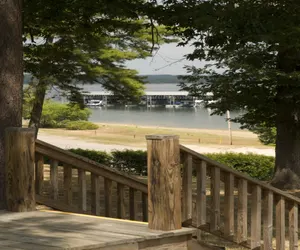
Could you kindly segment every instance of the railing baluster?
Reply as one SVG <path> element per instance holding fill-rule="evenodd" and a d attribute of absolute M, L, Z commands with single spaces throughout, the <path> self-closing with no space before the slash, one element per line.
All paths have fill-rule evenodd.
<path fill-rule="evenodd" d="M 130 220 L 135 220 L 136 209 L 135 206 L 135 190 L 132 188 L 130 188 L 129 191 L 129 202 L 130 216 Z"/>
<path fill-rule="evenodd" d="M 146 222 L 148 221 L 148 198 L 146 193 L 142 193 L 142 211 L 143 221 Z"/>
<path fill-rule="evenodd" d="M 220 169 L 216 167 L 212 167 L 211 172 L 211 205 L 210 224 L 210 230 L 211 232 L 218 231 L 220 228 Z"/>
<path fill-rule="evenodd" d="M 182 187 L 182 220 L 183 222 L 188 220 L 192 218 L 192 174 L 193 160 L 192 155 L 188 154 L 185 154 L 183 166 L 183 170 Z"/>
<path fill-rule="evenodd" d="M 86 172 L 84 170 L 80 169 L 78 169 L 78 175 L 79 193 L 79 209 L 84 210 L 82 211 L 87 211 L 87 191 L 86 176 Z"/>
<path fill-rule="evenodd" d="M 281 250 L 285 249 L 285 199 L 282 197 L 280 197 L 276 205 L 276 250 Z"/>
<path fill-rule="evenodd" d="M 292 203 L 289 212 L 289 249 L 292 250 L 297 250 L 298 248 L 298 204 L 296 203 Z"/>
<path fill-rule="evenodd" d="M 206 224 L 206 179 L 207 165 L 205 161 L 201 161 L 201 165 L 196 167 L 197 173 L 197 196 L 196 200 L 197 214 L 197 227 L 201 226 Z"/>
<path fill-rule="evenodd" d="M 65 165 L 64 168 L 64 196 L 65 202 L 69 205 L 73 204 L 72 203 L 72 167 L 68 165 Z"/>
<path fill-rule="evenodd" d="M 251 204 L 251 248 L 254 249 L 259 248 L 261 245 L 261 196 L 261 187 L 257 185 L 256 185 L 252 187 Z"/>
<path fill-rule="evenodd" d="M 105 216 L 108 217 L 112 217 L 112 181 L 110 179 L 106 179 L 105 177 L 104 181 L 105 197 Z"/>
<path fill-rule="evenodd" d="M 42 194 L 43 187 L 44 175 L 44 159 L 43 155 L 36 153 L 35 160 L 35 186 L 36 194 L 42 195 L 40 194 Z"/>
<path fill-rule="evenodd" d="M 273 231 L 273 194 L 271 191 L 265 190 L 263 194 L 264 196 L 263 206 L 264 210 L 263 217 L 263 234 L 264 246 L 264 250 L 271 250 L 273 249 L 272 245 Z"/>
<path fill-rule="evenodd" d="M 234 175 L 231 173 L 226 173 L 225 176 L 225 195 L 224 199 L 225 205 L 225 210 L 224 208 L 225 216 L 224 235 L 225 237 L 230 238 L 234 236 Z"/>
<path fill-rule="evenodd" d="M 92 214 L 99 216 L 100 214 L 100 189 L 99 176 L 92 173 L 91 176 L 91 192 L 92 196 L 91 207 Z"/>
<path fill-rule="evenodd" d="M 51 160 L 50 167 L 50 174 L 51 190 L 52 194 L 51 194 L 53 199 L 56 200 L 58 199 L 58 161 L 56 160 Z"/>
<path fill-rule="evenodd" d="M 248 198 L 247 185 L 247 180 L 243 179 L 239 179 L 238 184 L 238 209 L 237 228 L 237 242 L 240 243 L 247 241 L 248 238 L 247 233 L 247 202 Z"/>
<path fill-rule="evenodd" d="M 117 185 L 117 217 L 121 219 L 124 219 L 125 217 L 125 192 L 124 185 L 119 183 Z"/>

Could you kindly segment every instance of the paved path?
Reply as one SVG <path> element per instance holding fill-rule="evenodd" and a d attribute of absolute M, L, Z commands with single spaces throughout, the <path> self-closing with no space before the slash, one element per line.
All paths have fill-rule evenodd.
<path fill-rule="evenodd" d="M 90 149 L 102 151 L 122 150 L 127 149 L 140 150 L 146 150 L 146 147 L 138 147 L 123 145 L 102 144 L 96 142 L 79 140 L 78 138 L 53 135 L 40 134 L 37 139 L 39 139 L 59 147 L 65 149 L 75 148 Z M 206 146 L 200 145 L 184 145 L 200 153 L 223 153 L 227 152 L 246 153 L 253 153 L 271 156 L 275 156 L 275 149 L 270 147 L 259 148 L 249 147 L 222 146 L 218 145 L 210 145 Z"/>

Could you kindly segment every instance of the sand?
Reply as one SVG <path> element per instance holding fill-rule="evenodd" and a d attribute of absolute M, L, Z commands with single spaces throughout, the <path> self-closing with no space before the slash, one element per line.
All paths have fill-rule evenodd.
<path fill-rule="evenodd" d="M 39 139 L 64 149 L 76 148 L 89 149 L 109 152 L 113 150 L 123 150 L 128 149 L 137 150 L 141 149 L 142 150 L 147 150 L 145 145 L 138 146 L 124 145 L 112 144 L 108 144 L 86 140 L 76 137 L 63 136 L 57 135 L 50 135 L 44 132 L 39 134 L 38 139 Z M 200 153 L 223 153 L 227 152 L 248 153 L 253 153 L 265 155 L 270 156 L 275 156 L 275 149 L 271 147 L 263 147 L 265 148 L 259 147 L 244 146 L 240 147 L 239 146 L 211 145 L 199 145 L 187 144 L 183 143 L 183 145 L 188 147 Z"/>

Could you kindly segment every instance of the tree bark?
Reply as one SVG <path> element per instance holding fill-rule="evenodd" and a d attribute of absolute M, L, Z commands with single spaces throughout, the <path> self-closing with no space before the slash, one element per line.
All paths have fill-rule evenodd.
<path fill-rule="evenodd" d="M 0 210 L 6 207 L 5 200 L 5 152 L 4 137 L 5 129 L 9 127 L 22 127 L 22 100 L 23 78 L 23 62 L 22 39 L 22 0 L 0 0 L 0 29 L 1 33 L 0 38 Z"/>
<path fill-rule="evenodd" d="M 35 91 L 33 105 L 30 118 L 29 127 L 31 128 L 35 128 L 35 135 L 37 139 L 37 137 L 41 119 L 43 106 L 45 98 L 47 88 L 47 84 L 43 82 L 40 80 L 36 86 L 36 90 Z"/>
<path fill-rule="evenodd" d="M 298 98 L 293 98 L 293 93 L 297 93 L 297 90 L 290 86 L 285 86 L 283 91 L 283 88 L 279 91 L 278 96 L 276 103 L 277 109 L 276 126 L 277 130 L 276 141 L 276 150 L 275 171 L 273 179 L 271 184 L 276 187 L 285 190 L 300 189 L 300 107 L 296 103 Z"/>

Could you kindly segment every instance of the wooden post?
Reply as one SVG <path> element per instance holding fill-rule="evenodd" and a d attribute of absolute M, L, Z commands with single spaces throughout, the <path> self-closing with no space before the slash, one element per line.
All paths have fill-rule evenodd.
<path fill-rule="evenodd" d="M 31 211 L 35 210 L 35 191 L 34 180 L 35 146 L 35 129 L 18 128 L 6 128 L 5 139 L 6 185 L 6 199 L 8 211 L 19 212 Z"/>
<path fill-rule="evenodd" d="M 148 162 L 148 220 L 148 226 L 150 229 L 167 231 L 171 230 L 180 229 L 182 221 L 181 216 L 181 185 L 180 162 L 179 137 L 172 135 L 146 135 L 147 142 Z"/>

